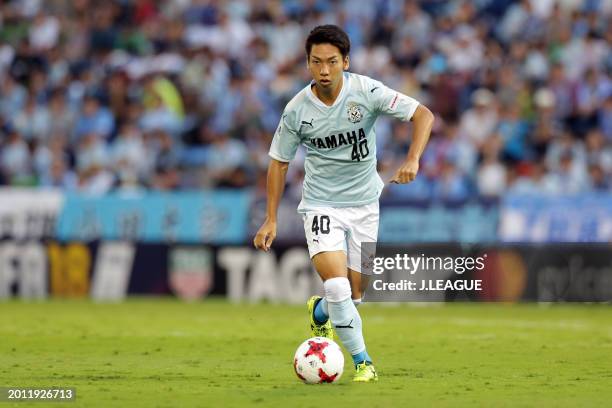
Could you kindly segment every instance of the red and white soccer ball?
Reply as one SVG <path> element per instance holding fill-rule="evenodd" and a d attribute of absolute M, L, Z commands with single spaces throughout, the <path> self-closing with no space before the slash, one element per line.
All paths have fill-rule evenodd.
<path fill-rule="evenodd" d="M 302 381 L 308 384 L 331 383 L 338 382 L 343 372 L 344 364 L 344 357 L 341 348 L 332 340 L 322 337 L 313 337 L 303 342 L 298 348 L 295 354 L 293 363 L 295 372 Z"/>

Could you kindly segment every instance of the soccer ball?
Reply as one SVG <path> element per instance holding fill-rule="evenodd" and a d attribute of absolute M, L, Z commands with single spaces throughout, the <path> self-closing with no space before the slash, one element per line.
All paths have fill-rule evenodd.
<path fill-rule="evenodd" d="M 303 342 L 298 348 L 295 354 L 293 364 L 296 375 L 304 382 L 308 384 L 331 383 L 338 382 L 343 372 L 344 364 L 344 357 L 341 348 L 332 340 L 322 337 L 313 337 Z"/>

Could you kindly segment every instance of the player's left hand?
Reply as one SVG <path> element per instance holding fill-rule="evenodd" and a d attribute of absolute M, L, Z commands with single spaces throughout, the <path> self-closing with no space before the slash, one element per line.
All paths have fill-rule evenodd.
<path fill-rule="evenodd" d="M 418 160 L 406 160 L 389 181 L 390 183 L 401 184 L 405 184 L 410 182 L 415 179 L 419 169 L 419 165 Z"/>

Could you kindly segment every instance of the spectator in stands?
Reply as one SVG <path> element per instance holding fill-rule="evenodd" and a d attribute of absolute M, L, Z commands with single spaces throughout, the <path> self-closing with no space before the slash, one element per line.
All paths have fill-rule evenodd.
<path fill-rule="evenodd" d="M 609 174 L 610 173 L 606 174 L 601 166 L 596 163 L 589 165 L 590 186 L 593 191 L 600 192 L 605 192 L 610 193 L 612 190 L 612 183 L 610 182 L 611 178 Z"/>
<path fill-rule="evenodd" d="M 612 179 L 612 146 L 607 144 L 602 132 L 598 129 L 594 128 L 585 136 L 585 153 L 587 164 L 599 166 L 605 175 Z"/>
<path fill-rule="evenodd" d="M 17 81 L 13 77 L 10 73 L 4 74 L 4 76 L 0 90 L 0 113 L 5 121 L 9 121 L 19 113 L 25 105 L 28 98 L 28 94 L 25 86 Z"/>
<path fill-rule="evenodd" d="M 140 180 L 145 180 L 149 178 L 151 171 L 152 164 L 148 155 L 141 132 L 135 124 L 127 121 L 121 128 L 116 138 L 112 143 L 109 154 L 112 166 L 117 175 L 119 184 L 125 188 L 134 187 L 141 184 Z"/>
<path fill-rule="evenodd" d="M 48 170 L 43 173 L 40 182 L 41 187 L 58 188 L 67 191 L 71 191 L 76 190 L 78 183 L 78 179 L 75 173 L 69 169 L 66 162 L 60 157 L 54 157 Z"/>
<path fill-rule="evenodd" d="M 557 167 L 544 178 L 544 191 L 553 194 L 571 194 L 584 192 L 589 187 L 587 175 L 587 170 L 583 162 L 576 160 L 574 154 L 571 150 L 567 150 L 561 153 Z"/>
<path fill-rule="evenodd" d="M 501 152 L 503 148 L 503 140 L 499 134 L 496 134 L 487 140 L 483 147 L 482 156 L 482 162 L 478 169 L 477 180 L 477 187 L 481 196 L 492 198 L 497 198 L 503 195 L 506 190 L 507 171 L 506 168 L 500 161 Z"/>
<path fill-rule="evenodd" d="M 502 105 L 500 118 L 497 131 L 503 142 L 503 150 L 504 158 L 512 163 L 515 163 L 527 159 L 529 155 L 528 137 L 529 123 L 521 117 L 519 106 L 513 103 Z"/>
<path fill-rule="evenodd" d="M 470 196 L 470 188 L 468 180 L 462 173 L 458 171 L 454 163 L 449 159 L 445 159 L 441 164 L 440 173 L 438 177 L 433 181 L 432 194 L 431 198 L 446 201 L 466 201 Z"/>
<path fill-rule="evenodd" d="M 76 142 L 88 135 L 95 134 L 105 139 L 109 138 L 114 129 L 115 123 L 113 113 L 107 108 L 101 105 L 98 95 L 88 94 L 84 97 L 83 107 L 76 121 L 74 129 L 74 135 Z"/>
<path fill-rule="evenodd" d="M 604 102 L 599 114 L 598 120 L 600 128 L 604 134 L 606 139 L 606 142 L 609 146 L 612 142 L 612 95 L 609 95 Z"/>
<path fill-rule="evenodd" d="M 181 184 L 181 180 L 179 172 L 179 151 L 173 140 L 173 136 L 161 129 L 153 132 L 148 136 L 152 139 L 152 144 L 156 145 L 154 155 L 155 159 L 154 166 L 154 171 L 152 179 L 151 188 L 158 190 L 173 190 L 179 188 Z"/>
<path fill-rule="evenodd" d="M 76 118 L 74 110 L 67 104 L 65 92 L 63 89 L 55 89 L 51 94 L 48 103 L 48 112 L 49 122 L 45 132 L 47 136 L 55 134 L 70 135 L 74 126 Z"/>
<path fill-rule="evenodd" d="M 598 109 L 602 106 L 604 102 L 612 93 L 612 82 L 595 69 L 592 68 L 587 70 L 584 78 L 579 80 L 576 91 L 577 119 L 577 124 L 578 130 L 582 135 L 589 129 L 596 126 Z"/>
<path fill-rule="evenodd" d="M 498 126 L 498 114 L 494 95 L 490 90 L 482 88 L 475 91 L 472 95 L 472 101 L 473 107 L 465 112 L 461 117 L 460 130 L 464 138 L 475 146 L 479 151 L 486 140 Z"/>
<path fill-rule="evenodd" d="M 3 173 L 4 179 L 8 184 L 17 185 L 31 184 L 32 169 L 31 166 L 31 157 L 28 145 L 21 134 L 15 129 L 7 129 L 7 134 L 4 142 L 2 146 L 1 161 L 0 165 Z"/>
<path fill-rule="evenodd" d="M 520 174 L 509 187 L 509 192 L 520 194 L 540 194 L 544 192 L 547 192 L 545 186 L 545 178 L 547 173 L 544 164 L 536 162 L 531 165 L 527 166 L 523 170 L 523 174 Z"/>
<path fill-rule="evenodd" d="M 13 119 L 13 123 L 15 127 L 24 137 L 27 141 L 38 140 L 43 140 L 47 137 L 50 126 L 50 113 L 46 105 L 38 105 L 34 95 L 30 95 L 27 100 L 25 105 L 17 114 Z"/>
<path fill-rule="evenodd" d="M 230 138 L 226 133 L 217 133 L 213 135 L 213 140 L 208 149 L 207 154 L 206 167 L 208 172 L 208 176 L 217 184 L 222 183 L 229 183 L 231 176 L 236 169 L 247 165 L 247 151 L 243 142 L 237 139 Z"/>

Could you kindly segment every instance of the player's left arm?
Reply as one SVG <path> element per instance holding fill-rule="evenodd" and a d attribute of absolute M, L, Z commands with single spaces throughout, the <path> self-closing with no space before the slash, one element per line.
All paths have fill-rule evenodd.
<path fill-rule="evenodd" d="M 434 120 L 434 115 L 428 108 L 421 104 L 419 104 L 411 118 L 413 122 L 413 138 L 409 150 L 405 159 L 390 181 L 391 183 L 402 184 L 409 183 L 415 179 L 419 169 L 419 161 L 429 139 Z"/>

